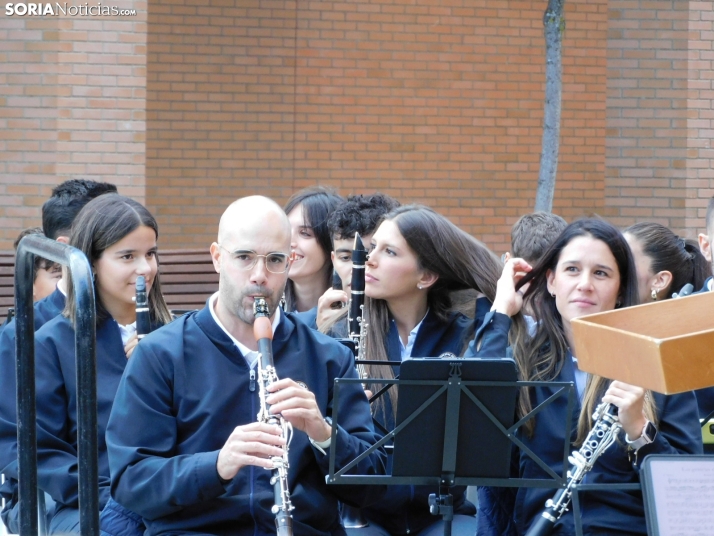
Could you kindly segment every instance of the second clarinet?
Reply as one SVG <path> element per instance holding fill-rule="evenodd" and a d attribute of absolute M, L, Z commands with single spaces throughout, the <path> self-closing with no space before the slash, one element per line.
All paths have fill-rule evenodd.
<path fill-rule="evenodd" d="M 569 508 L 575 486 L 581 483 L 600 455 L 614 443 L 621 428 L 618 416 L 618 408 L 612 404 L 601 403 L 596 409 L 593 416 L 594 422 L 593 427 L 578 451 L 574 451 L 568 459 L 571 465 L 568 471 L 566 487 L 557 491 L 554 497 L 546 502 L 545 508 L 535 520 L 525 536 L 547 536 L 551 534 L 556 523 Z"/>
<path fill-rule="evenodd" d="M 282 432 L 282 436 L 286 441 L 282 456 L 271 457 L 273 467 L 270 482 L 274 490 L 274 504 L 271 510 L 276 517 L 275 522 L 278 536 L 293 536 L 293 529 L 291 512 L 294 508 L 291 502 L 288 484 L 288 450 L 292 434 L 292 425 L 280 416 L 270 413 L 270 405 L 265 401 L 269 394 L 267 388 L 278 380 L 273 361 L 272 342 L 272 326 L 269 318 L 270 314 L 266 300 L 261 297 L 256 297 L 254 304 L 255 322 L 253 327 L 254 335 L 258 344 L 259 357 L 258 362 L 258 376 L 260 408 L 257 418 L 259 422 L 280 426 Z"/>
<path fill-rule="evenodd" d="M 364 347 L 366 331 L 365 330 L 364 308 L 365 296 L 365 265 L 367 257 L 367 252 L 360 237 L 359 233 L 356 233 L 353 247 L 352 258 L 352 273 L 351 290 L 348 313 L 348 320 L 349 336 L 353 341 L 355 345 L 355 355 L 357 359 L 364 358 L 365 351 Z M 366 372 L 363 365 L 359 364 L 357 366 L 359 375 L 362 379 L 366 378 Z"/>
<path fill-rule="evenodd" d="M 144 336 L 150 332 L 150 316 L 145 277 L 143 276 L 138 276 L 135 283 L 136 287 L 136 296 L 135 300 L 136 304 L 136 323 L 137 337 L 140 341 Z"/>

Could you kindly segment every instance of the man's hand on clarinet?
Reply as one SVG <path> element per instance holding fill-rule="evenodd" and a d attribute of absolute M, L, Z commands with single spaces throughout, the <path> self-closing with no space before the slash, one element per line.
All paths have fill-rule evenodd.
<path fill-rule="evenodd" d="M 301 385 L 290 379 L 286 378 L 272 384 L 268 388 L 270 394 L 265 401 L 271 406 L 269 411 L 273 414 L 281 414 L 284 419 L 292 424 L 294 428 L 304 431 L 312 440 L 319 442 L 326 441 L 331 435 L 331 427 L 325 420 L 317 404 L 314 394 Z"/>
<path fill-rule="evenodd" d="M 219 453 L 217 461 L 217 471 L 221 479 L 231 481 L 242 467 L 250 465 L 272 469 L 273 467 L 270 457 L 283 455 L 283 447 L 285 443 L 285 439 L 281 437 L 281 429 L 277 426 L 259 422 L 255 422 L 242 426 L 236 427 L 231 434 Z"/>

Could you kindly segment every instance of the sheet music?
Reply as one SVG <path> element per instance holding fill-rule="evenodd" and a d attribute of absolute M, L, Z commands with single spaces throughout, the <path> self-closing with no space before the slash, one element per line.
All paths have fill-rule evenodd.
<path fill-rule="evenodd" d="M 651 480 L 653 484 L 651 494 L 654 498 L 659 536 L 683 536 L 712 535 L 713 529 L 711 523 L 711 508 L 714 503 L 714 459 L 688 459 L 684 456 L 680 459 L 651 460 Z"/>

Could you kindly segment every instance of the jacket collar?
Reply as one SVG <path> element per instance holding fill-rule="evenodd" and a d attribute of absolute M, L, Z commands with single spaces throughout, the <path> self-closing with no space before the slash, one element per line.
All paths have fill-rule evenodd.
<path fill-rule="evenodd" d="M 204 308 L 200 310 L 194 315 L 195 321 L 198 326 L 213 343 L 226 357 L 247 367 L 244 357 L 233 341 L 215 321 L 212 316 L 207 304 Z M 294 321 L 289 317 L 292 316 L 281 311 L 281 319 L 277 327 L 273 337 L 273 351 L 275 355 L 286 345 L 295 327 Z"/>

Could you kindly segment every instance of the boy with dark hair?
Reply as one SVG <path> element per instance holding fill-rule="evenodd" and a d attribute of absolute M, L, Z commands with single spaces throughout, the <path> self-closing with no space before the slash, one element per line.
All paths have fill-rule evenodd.
<path fill-rule="evenodd" d="M 104 182 L 100 183 L 95 181 L 82 179 L 72 179 L 62 183 L 53 189 L 51 197 L 45 202 L 42 208 L 42 226 L 45 236 L 54 240 L 62 236 L 68 236 L 73 221 L 81 209 L 91 200 L 106 193 L 117 193 L 117 186 Z"/>
<path fill-rule="evenodd" d="M 344 306 L 349 300 L 351 288 L 352 256 L 355 234 L 359 233 L 365 247 L 369 249 L 371 237 L 384 216 L 399 205 L 399 201 L 380 193 L 369 195 L 358 195 L 350 196 L 330 214 L 327 223 L 332 239 L 333 249 L 331 256 L 333 267 L 342 281 L 342 289 L 328 289 L 319 300 L 316 308 L 299 315 L 308 325 L 336 338 L 344 338 L 348 336 L 347 321 L 347 310 Z M 334 304 L 343 304 L 339 308 Z"/>
<path fill-rule="evenodd" d="M 546 212 L 538 211 L 521 216 L 513 226 L 511 233 L 511 251 L 510 256 L 522 258 L 532 265 L 538 260 L 553 242 L 567 226 L 566 221 L 560 216 Z"/>
<path fill-rule="evenodd" d="M 15 324 L 13 319 L 0 329 L 0 376 L 3 380 L 0 392 L 0 467 L 5 475 L 5 482 L 0 487 L 0 496 L 6 499 L 5 507 L 0 515 L 10 533 L 19 533 L 19 506 L 17 500 L 17 481 L 9 476 L 17 474 L 17 440 L 15 423 L 16 417 L 15 356 Z M 90 201 L 100 195 L 110 192 L 117 192 L 117 187 L 112 184 L 80 179 L 71 179 L 57 186 L 41 209 L 44 235 L 63 243 L 69 243 L 69 232 L 73 221 L 82 208 Z M 34 303 L 34 329 L 36 330 L 63 311 L 65 304 L 64 280 L 60 278 L 55 291 L 45 298 Z M 48 506 L 48 517 L 52 513 Z"/>

